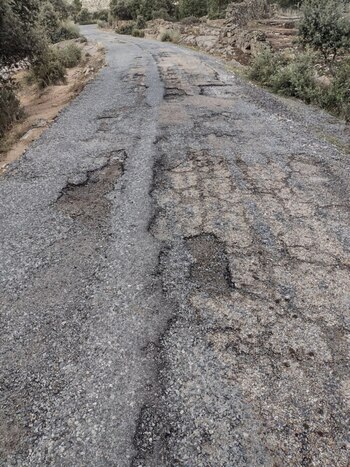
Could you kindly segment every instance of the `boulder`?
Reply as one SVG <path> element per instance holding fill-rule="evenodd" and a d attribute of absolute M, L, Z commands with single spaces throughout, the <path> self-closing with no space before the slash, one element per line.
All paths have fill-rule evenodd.
<path fill-rule="evenodd" d="M 268 0 L 243 0 L 243 1 L 231 3 L 227 8 L 226 13 L 226 26 L 230 28 L 235 26 L 242 27 L 247 25 L 250 21 L 258 19 L 266 18 L 270 16 L 270 10 Z"/>

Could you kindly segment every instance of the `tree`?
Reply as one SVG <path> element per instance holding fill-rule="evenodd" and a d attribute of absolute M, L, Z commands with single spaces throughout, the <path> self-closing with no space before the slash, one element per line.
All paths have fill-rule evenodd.
<path fill-rule="evenodd" d="M 10 66 L 25 58 L 29 59 L 41 48 L 42 41 L 35 27 L 39 10 L 39 2 L 36 0 L 0 0 L 0 70 L 4 67 Z"/>
<path fill-rule="evenodd" d="M 181 0 L 179 5 L 180 15 L 182 18 L 192 16 L 198 17 L 205 16 L 208 12 L 208 4 L 207 0 Z"/>
<path fill-rule="evenodd" d="M 67 20 L 69 15 L 69 7 L 66 1 L 64 0 L 50 0 L 51 3 L 56 13 L 59 17 L 60 20 Z"/>
<path fill-rule="evenodd" d="M 208 12 L 211 17 L 220 16 L 224 16 L 226 8 L 231 1 L 232 0 L 208 0 Z"/>
<path fill-rule="evenodd" d="M 90 24 L 92 21 L 92 16 L 88 10 L 87 8 L 83 8 L 79 13 L 76 18 L 77 22 L 80 24 Z"/>
<path fill-rule="evenodd" d="M 42 6 L 38 18 L 38 23 L 40 27 L 45 34 L 51 42 L 53 42 L 59 27 L 60 22 L 59 17 L 55 10 L 51 2 L 45 2 Z"/>
<path fill-rule="evenodd" d="M 73 2 L 69 4 L 68 5 L 68 9 L 69 15 L 74 19 L 72 20 L 76 21 L 77 16 L 80 12 L 82 9 L 82 4 L 81 0 L 73 0 Z"/>
<path fill-rule="evenodd" d="M 82 4 L 81 0 L 73 0 L 72 5 L 77 13 L 82 9 Z"/>
<path fill-rule="evenodd" d="M 345 16 L 345 7 L 344 3 L 338 0 L 306 0 L 303 6 L 303 18 L 300 23 L 299 29 L 299 33 L 302 43 L 309 46 L 322 53 L 327 62 L 330 57 L 334 61 L 340 49 L 349 47 L 350 41 L 350 23 Z"/>
<path fill-rule="evenodd" d="M 111 0 L 110 4 L 110 8 L 111 14 L 114 18 L 117 18 L 123 20 L 132 20 L 133 18 L 133 11 L 132 6 L 130 1 L 126 0 Z"/>
<path fill-rule="evenodd" d="M 15 94 L 15 87 L 11 77 L 11 73 L 7 72 L 11 67 L 20 61 L 26 59 L 30 60 L 37 54 L 42 46 L 40 35 L 36 31 L 35 26 L 39 8 L 39 2 L 35 0 L 0 0 L 0 68 L 1 72 L 0 77 L 0 137 L 2 137 L 9 126 L 13 121 L 19 117 L 21 112 L 19 102 Z"/>
<path fill-rule="evenodd" d="M 174 17 L 175 13 L 175 3 L 171 0 L 111 0 L 110 7 L 111 15 L 115 18 L 123 20 L 136 20 L 139 15 L 142 15 L 147 20 L 153 19 L 155 17 Z"/>

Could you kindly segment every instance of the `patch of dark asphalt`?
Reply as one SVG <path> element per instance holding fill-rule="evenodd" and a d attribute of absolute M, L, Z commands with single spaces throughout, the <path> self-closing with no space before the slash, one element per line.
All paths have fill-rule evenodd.
<path fill-rule="evenodd" d="M 209 294 L 225 294 L 235 287 L 232 278 L 229 263 L 225 250 L 225 246 L 214 234 L 202 234 L 197 236 L 191 237 L 186 239 L 186 245 L 189 249 L 193 260 L 190 273 L 191 279 L 198 289 Z"/>

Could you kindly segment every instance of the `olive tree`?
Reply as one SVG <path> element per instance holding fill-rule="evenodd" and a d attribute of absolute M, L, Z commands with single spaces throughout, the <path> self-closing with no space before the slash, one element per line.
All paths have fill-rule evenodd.
<path fill-rule="evenodd" d="M 338 0 L 306 0 L 303 6 L 303 17 L 299 26 L 299 35 L 302 43 L 322 53 L 326 61 L 334 60 L 339 52 L 343 48 L 349 48 L 350 42 L 350 22 L 346 19 L 345 10 L 345 4 Z"/>

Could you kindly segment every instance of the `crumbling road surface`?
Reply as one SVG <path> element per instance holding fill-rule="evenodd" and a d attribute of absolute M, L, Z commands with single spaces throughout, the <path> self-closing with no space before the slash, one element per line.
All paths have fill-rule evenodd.
<path fill-rule="evenodd" d="M 347 466 L 349 461 L 349 328 L 349 156 L 322 137 L 325 131 L 341 135 L 341 124 L 327 115 L 303 105 L 281 101 L 228 72 L 217 61 L 177 46 L 115 35 L 87 27 L 84 33 L 106 45 L 108 64 L 20 161 L 16 163 L 0 178 L 1 230 L 1 404 L 0 427 L 1 466 L 151 466 Z"/>

